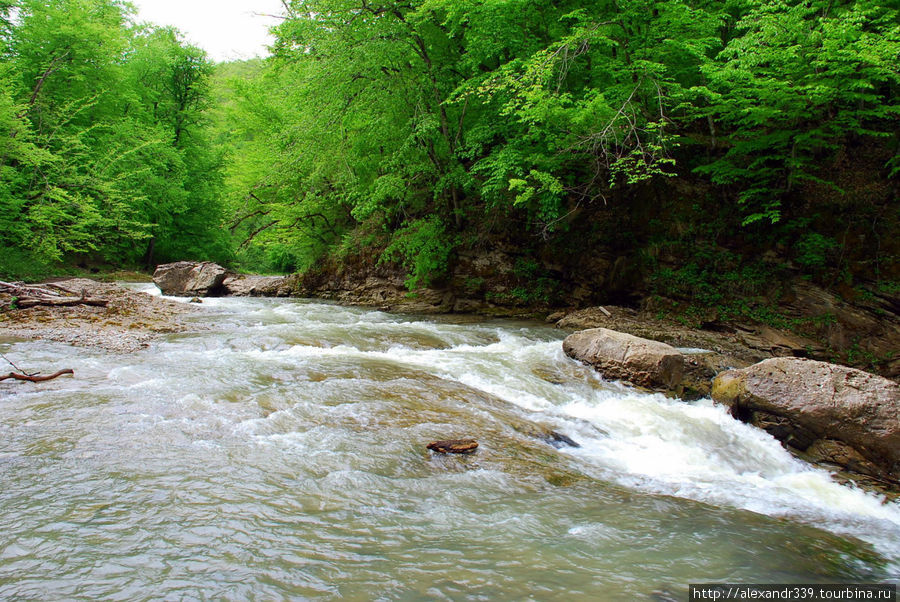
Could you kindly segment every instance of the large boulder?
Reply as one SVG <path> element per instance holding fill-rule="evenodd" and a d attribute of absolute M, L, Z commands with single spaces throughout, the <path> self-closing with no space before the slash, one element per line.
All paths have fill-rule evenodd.
<path fill-rule="evenodd" d="M 224 293 L 222 285 L 227 275 L 226 269 L 212 262 L 193 262 L 184 261 L 157 266 L 153 280 L 165 295 L 192 297 L 213 296 Z"/>
<path fill-rule="evenodd" d="M 641 387 L 673 394 L 681 394 L 684 371 L 684 356 L 675 348 L 666 344 L 603 328 L 596 328 L 575 333 L 566 338 L 563 343 L 564 352 L 569 356 L 592 366 L 607 378 L 620 379 Z"/>
<path fill-rule="evenodd" d="M 836 464 L 851 470 L 896 483 L 900 482 L 900 385 L 888 379 L 856 369 L 808 359 L 782 357 L 769 359 L 749 367 L 719 374 L 713 384 L 712 397 L 716 401 L 730 406 L 732 415 L 746 422 L 760 426 L 791 448 L 808 453 L 812 459 Z"/>
<path fill-rule="evenodd" d="M 227 295 L 243 297 L 286 297 L 291 295 L 295 281 L 294 277 L 277 276 L 236 275 L 230 275 L 223 280 L 223 286 Z"/>
<path fill-rule="evenodd" d="M 750 365 L 750 363 L 739 358 L 715 352 L 705 351 L 699 352 L 684 353 L 684 369 L 679 396 L 686 400 L 693 400 L 710 396 L 713 380 L 721 372 Z"/>

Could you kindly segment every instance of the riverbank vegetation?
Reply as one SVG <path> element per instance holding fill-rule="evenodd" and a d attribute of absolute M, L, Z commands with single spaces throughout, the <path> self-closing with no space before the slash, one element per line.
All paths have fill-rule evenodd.
<path fill-rule="evenodd" d="M 0 137 L 0 270 L 8 275 L 48 272 L 59 262 L 136 265 L 184 255 L 228 256 L 227 240 L 220 236 L 223 213 L 221 178 L 222 153 L 210 143 L 205 112 L 209 107 L 208 79 L 213 67 L 202 50 L 186 45 L 173 29 L 132 25 L 132 10 L 117 2 L 89 0 L 54 1 L 16 0 L 0 2 Z"/>
<path fill-rule="evenodd" d="M 894 249 L 884 243 L 896 221 L 898 51 L 900 47 L 897 12 L 884 2 L 738 0 L 731 2 L 384 2 L 326 1 L 294 2 L 293 11 L 279 28 L 274 58 L 236 86 L 232 117 L 241 158 L 232 181 L 247 257 L 267 254 L 274 267 L 304 270 L 322 260 L 370 247 L 378 260 L 396 260 L 406 267 L 411 288 L 438 281 L 451 270 L 456 251 L 509 243 L 529 259 L 560 258 L 600 249 L 631 255 L 657 288 L 707 288 L 724 273 L 750 286 L 765 286 L 780 262 L 822 279 L 850 278 L 857 273 L 883 280 L 894 264 Z M 775 251 L 771 268 L 759 261 L 765 250 Z"/>
<path fill-rule="evenodd" d="M 250 271 L 312 271 L 395 265 L 411 290 L 430 285 L 481 289 L 487 302 L 557 305 L 661 298 L 660 311 L 684 311 L 698 321 L 735 317 L 778 321 L 779 283 L 803 277 L 851 299 L 898 293 L 898 225 L 900 29 L 896 5 L 882 0 L 665 0 L 607 0 L 551 3 L 534 0 L 294 0 L 278 28 L 272 58 L 215 65 L 170 29 L 136 25 L 129 5 L 111 0 L 4 0 L 0 5 L 0 137 L 0 273 L 46 272 L 46 265 L 147 265 L 173 259 L 211 259 Z M 504 292 L 484 285 L 482 274 L 459 274 L 461 260 L 500 249 L 511 258 Z"/>

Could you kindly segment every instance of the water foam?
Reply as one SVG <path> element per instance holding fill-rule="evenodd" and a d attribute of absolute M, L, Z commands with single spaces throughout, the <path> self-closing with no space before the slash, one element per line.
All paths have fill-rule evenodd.
<path fill-rule="evenodd" d="M 886 503 L 879 496 L 833 481 L 828 473 L 797 460 L 767 433 L 734 420 L 724 409 L 707 400 L 688 403 L 634 390 L 615 383 L 604 383 L 594 373 L 562 355 L 558 338 L 546 340 L 548 334 L 481 326 L 465 326 L 473 331 L 471 335 L 433 322 L 399 322 L 384 316 L 365 315 L 352 324 L 372 331 L 410 329 L 429 333 L 455 344 L 447 349 L 419 349 L 397 344 L 383 351 L 364 350 L 347 343 L 326 348 L 298 345 L 283 350 L 249 351 L 247 355 L 261 361 L 319 360 L 329 357 L 389 362 L 455 381 L 517 405 L 531 412 L 543 412 L 568 429 L 583 447 L 565 452 L 597 469 L 599 475 L 637 489 L 739 508 L 770 516 L 789 517 L 869 541 L 886 557 L 900 563 L 900 503 Z M 579 378 L 553 383 L 535 374 L 535 367 L 554 369 L 560 374 L 574 374 Z M 496 337 L 496 342 L 483 343 L 485 336 Z"/>
<path fill-rule="evenodd" d="M 743 509 L 770 516 L 787 517 L 871 542 L 885 556 L 900 564 L 900 503 L 885 503 L 878 496 L 833 481 L 828 473 L 797 460 L 767 433 L 736 421 L 709 400 L 687 403 L 609 383 L 562 353 L 559 334 L 548 329 L 492 324 L 451 324 L 309 302 L 268 304 L 254 300 L 222 300 L 220 307 L 246 345 L 215 346 L 203 352 L 224 369 L 258 365 L 276 366 L 286 370 L 342 359 L 352 363 L 380 362 L 454 381 L 542 415 L 583 447 L 564 451 L 601 477 L 635 489 Z M 242 429 L 287 440 L 308 441 L 309 434 L 267 433 L 266 420 L 250 420 Z M 432 337 L 436 342 L 432 349 L 405 342 L 403 337 L 412 335 Z M 259 345 L 260 337 L 274 337 L 286 342 L 302 333 L 303 344 Z M 136 384 L 127 370 L 110 373 L 111 379 Z M 273 420 L 289 418 L 275 414 Z"/>

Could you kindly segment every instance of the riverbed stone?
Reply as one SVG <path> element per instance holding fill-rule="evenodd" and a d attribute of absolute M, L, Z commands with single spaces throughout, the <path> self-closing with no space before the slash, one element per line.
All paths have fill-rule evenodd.
<path fill-rule="evenodd" d="M 296 278 L 286 276 L 268 276 L 232 274 L 226 277 L 223 282 L 223 287 L 226 293 L 231 296 L 248 297 L 285 297 L 290 296 Z"/>
<path fill-rule="evenodd" d="M 712 397 L 718 402 L 728 405 L 732 414 L 743 421 L 762 427 L 790 448 L 811 453 L 820 460 L 838 464 L 852 471 L 900 483 L 900 385 L 888 379 L 853 368 L 802 358 L 779 357 L 766 360 L 746 368 L 729 371 L 718 375 L 713 384 Z"/>
<path fill-rule="evenodd" d="M 570 357 L 592 366 L 608 379 L 619 379 L 644 388 L 675 394 L 681 393 L 684 370 L 684 356 L 675 348 L 666 344 L 603 328 L 596 328 L 575 333 L 566 338 L 563 343 L 564 352 Z"/>
<path fill-rule="evenodd" d="M 720 373 L 731 369 L 749 366 L 751 363 L 730 355 L 709 351 L 695 353 L 685 353 L 683 374 L 679 397 L 686 400 L 696 400 L 710 395 L 714 378 Z"/>
<path fill-rule="evenodd" d="M 470 439 L 465 439 L 461 440 L 443 440 L 430 443 L 425 447 L 437 453 L 470 454 L 474 453 L 478 447 L 477 441 Z"/>
<path fill-rule="evenodd" d="M 168 264 L 158 265 L 154 273 L 153 281 L 165 295 L 191 297 L 202 297 L 218 295 L 224 293 L 222 285 L 227 275 L 227 270 L 220 265 L 210 262 L 195 262 L 183 261 Z"/>

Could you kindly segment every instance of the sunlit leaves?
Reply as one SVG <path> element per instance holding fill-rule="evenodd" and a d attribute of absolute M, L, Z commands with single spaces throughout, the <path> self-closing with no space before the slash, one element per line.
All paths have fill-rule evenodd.
<path fill-rule="evenodd" d="M 241 232 L 256 237 L 247 245 L 296 245 L 309 265 L 339 246 L 344 254 L 355 230 L 366 231 L 416 274 L 411 283 L 427 282 L 426 265 L 439 270 L 457 242 L 486 239 L 490 228 L 509 224 L 543 239 L 565 234 L 565 218 L 587 203 L 687 170 L 686 163 L 724 190 L 737 189 L 738 203 L 748 222 L 780 219 L 782 198 L 801 183 L 825 183 L 820 162 L 852 136 L 884 136 L 897 115 L 897 14 L 884 3 L 780 0 L 630 0 L 550 3 L 537 0 L 418 0 L 412 1 L 294 0 L 290 17 L 279 26 L 276 58 L 241 92 L 243 112 L 234 114 L 248 140 L 238 160 L 245 169 L 229 177 Z M 415 262 L 415 253 L 438 256 L 424 241 L 431 235 L 448 246 L 436 261 Z"/>
<path fill-rule="evenodd" d="M 24 246 L 40 259 L 53 261 L 85 256 L 106 257 L 122 262 L 139 260 L 149 239 L 160 254 L 208 256 L 220 231 L 218 157 L 210 151 L 202 131 L 202 115 L 208 94 L 205 82 L 211 68 L 201 50 L 184 45 L 173 30 L 131 27 L 131 6 L 114 0 L 20 0 L 16 19 L 7 23 L 0 90 L 0 210 L 0 245 Z"/>

